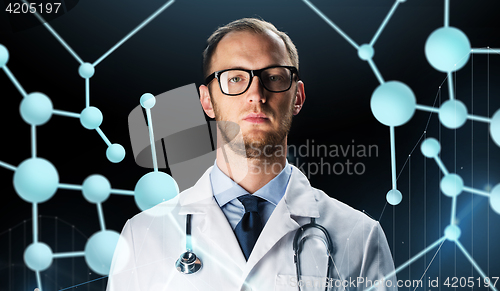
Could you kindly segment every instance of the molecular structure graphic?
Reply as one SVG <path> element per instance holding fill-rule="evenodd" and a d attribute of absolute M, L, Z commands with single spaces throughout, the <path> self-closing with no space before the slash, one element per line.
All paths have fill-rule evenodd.
<path fill-rule="evenodd" d="M 120 236 L 116 231 L 106 229 L 102 207 L 102 203 L 112 194 L 134 196 L 137 206 L 142 210 L 146 210 L 159 203 L 177 197 L 179 190 L 176 183 L 170 175 L 158 171 L 155 154 L 153 155 L 155 167 L 154 171 L 143 176 L 137 183 L 134 191 L 117 189 L 112 189 L 110 183 L 106 177 L 97 174 L 91 175 L 85 179 L 82 185 L 60 183 L 58 172 L 55 166 L 47 160 L 37 156 L 36 127 L 47 123 L 53 114 L 79 119 L 83 127 L 90 130 L 96 130 L 107 145 L 106 156 L 111 163 L 120 163 L 125 158 L 125 150 L 121 144 L 112 144 L 99 127 L 103 120 L 102 112 L 97 108 L 90 105 L 90 78 L 94 75 L 96 66 L 115 50 L 174 2 L 170 0 L 101 57 L 93 63 L 84 62 L 44 19 L 37 13 L 33 13 L 40 21 L 80 64 L 78 71 L 79 75 L 85 79 L 86 105 L 81 114 L 54 109 L 52 102 L 48 96 L 39 92 L 27 93 L 8 68 L 9 53 L 6 47 L 0 44 L 0 66 L 23 97 L 20 107 L 21 118 L 31 126 L 31 156 L 16 167 L 7 163 L 0 161 L 1 166 L 14 172 L 13 178 L 15 191 L 23 199 L 32 204 L 33 238 L 33 243 L 28 246 L 24 253 L 24 261 L 27 267 L 34 271 L 36 275 L 38 290 L 43 290 L 40 272 L 49 268 L 52 264 L 54 259 L 84 257 L 87 264 L 93 271 L 101 275 L 108 275 L 114 251 Z M 38 226 L 38 204 L 49 201 L 58 189 L 81 191 L 87 201 L 96 205 L 101 230 L 92 235 L 88 240 L 83 251 L 72 252 L 54 253 L 48 245 L 39 241 Z M 150 119 L 150 109 L 154 104 L 154 96 L 146 93 L 141 99 L 141 103 L 146 109 Z M 152 145 L 152 152 L 155 153 L 152 131 L 152 125 L 150 120 L 150 130 Z"/>
<path fill-rule="evenodd" d="M 90 130 L 96 130 L 107 145 L 106 156 L 110 162 L 119 163 L 124 159 L 126 153 L 122 145 L 111 143 L 99 127 L 104 119 L 99 109 L 90 105 L 90 80 L 94 74 L 97 65 L 172 4 L 175 0 L 170 0 L 156 11 L 97 60 L 92 63 L 84 62 L 73 50 L 39 14 L 34 14 L 61 44 L 80 64 L 78 73 L 85 80 L 86 106 L 79 114 L 55 109 L 49 97 L 39 92 L 27 93 L 7 67 L 9 53 L 6 47 L 0 44 L 0 66 L 23 97 L 21 105 L 21 116 L 31 127 L 31 146 L 32 156 L 17 166 L 0 161 L 0 166 L 14 172 L 14 187 L 19 196 L 32 205 L 33 227 L 33 243 L 25 250 L 24 259 L 27 266 L 36 273 L 38 289 L 43 290 L 40 273 L 50 267 L 54 259 L 77 257 L 84 257 L 90 268 L 97 273 L 103 275 L 108 274 L 114 249 L 119 237 L 117 232 L 106 229 L 102 208 L 102 204 L 112 194 L 134 196 L 136 204 L 142 211 L 177 196 L 178 190 L 176 183 L 168 174 L 158 171 L 154 145 L 153 126 L 151 122 L 151 109 L 155 104 L 154 95 L 147 93 L 141 96 L 140 103 L 145 110 L 147 116 L 154 170 L 141 178 L 133 191 L 128 190 L 112 189 L 109 181 L 103 175 L 91 175 L 80 185 L 60 183 L 56 167 L 47 160 L 37 156 L 36 135 L 36 127 L 47 123 L 53 115 L 57 115 L 79 119 L 83 127 Z M 386 198 L 389 204 L 398 205 L 403 199 L 402 193 L 397 189 L 396 168 L 395 127 L 404 125 L 411 119 L 417 109 L 424 112 L 438 113 L 440 122 L 447 128 L 454 129 L 461 127 L 467 119 L 490 124 L 490 136 L 500 147 L 500 110 L 490 118 L 467 114 L 467 107 L 460 101 L 454 98 L 452 73 L 461 69 L 468 62 L 470 54 L 488 54 L 492 49 L 472 49 L 466 35 L 458 29 L 449 26 L 449 0 L 445 2 L 444 26 L 436 30 L 429 36 L 425 48 L 425 54 L 430 64 L 439 71 L 447 74 L 449 99 L 438 108 L 417 104 L 415 96 L 408 86 L 398 81 L 385 81 L 373 61 L 375 43 L 399 5 L 406 1 L 396 0 L 376 33 L 368 44 L 358 45 L 308 0 L 302 1 L 356 49 L 360 59 L 368 63 L 380 84 L 373 93 L 370 104 L 374 116 L 381 123 L 389 127 L 391 148 L 392 189 L 388 191 Z M 58 189 L 81 191 L 88 202 L 96 204 L 101 230 L 93 235 L 86 244 L 84 251 L 65 253 L 54 253 L 49 246 L 38 240 L 38 205 L 51 199 Z M 457 196 L 464 191 L 487 197 L 493 210 L 500 213 L 500 184 L 488 192 L 464 186 L 463 180 L 459 175 L 449 172 L 439 157 L 441 146 L 435 138 L 428 138 L 421 143 L 422 154 L 426 157 L 434 159 L 444 175 L 440 185 L 443 194 L 452 198 L 450 224 L 444 229 L 444 235 L 386 276 L 388 278 L 404 269 L 446 240 L 454 242 L 482 277 L 487 276 L 460 242 L 460 228 L 455 223 Z M 493 286 L 489 286 L 493 290 L 498 290 Z"/>
<path fill-rule="evenodd" d="M 411 119 L 417 109 L 438 114 L 441 124 L 448 128 L 453 129 L 461 127 L 467 119 L 490 124 L 490 134 L 495 143 L 500 147 L 500 109 L 490 118 L 468 114 L 466 106 L 460 101 L 454 98 L 454 87 L 452 73 L 462 68 L 468 61 L 470 54 L 482 54 L 489 53 L 491 49 L 473 49 L 466 35 L 459 29 L 449 26 L 449 0 L 444 1 L 445 7 L 444 26 L 435 30 L 428 38 L 425 45 L 425 55 L 429 63 L 438 71 L 447 73 L 449 99 L 438 108 L 417 104 L 415 96 L 411 89 L 403 83 L 398 81 L 385 81 L 373 61 L 374 51 L 373 46 L 399 5 L 407 0 L 396 0 L 390 11 L 373 37 L 369 44 L 359 45 L 355 42 L 308 0 L 302 0 L 318 15 L 356 49 L 360 59 L 368 62 L 380 84 L 373 92 L 370 103 L 372 113 L 379 122 L 389 127 L 390 131 L 391 157 L 392 188 L 386 195 L 387 202 L 392 205 L 397 205 L 402 201 L 403 195 L 397 188 L 396 170 L 395 127 L 403 125 Z M 500 214 L 500 184 L 496 185 L 490 193 L 464 186 L 464 182 L 460 176 L 454 173 L 449 173 L 438 155 L 441 149 L 439 142 L 433 138 L 427 138 L 422 142 L 421 147 L 422 154 L 428 158 L 433 158 L 436 162 L 444 175 L 440 183 L 441 191 L 452 200 L 450 224 L 445 228 L 443 236 L 386 276 L 384 280 L 399 272 L 446 240 L 454 242 L 480 275 L 486 279 L 486 275 L 469 253 L 459 241 L 461 230 L 455 223 L 456 219 L 456 212 L 457 196 L 463 191 L 483 196 L 489 197 L 491 208 Z M 498 290 L 492 285 L 488 286 L 493 290 Z M 372 286 L 368 291 L 376 287 Z"/>

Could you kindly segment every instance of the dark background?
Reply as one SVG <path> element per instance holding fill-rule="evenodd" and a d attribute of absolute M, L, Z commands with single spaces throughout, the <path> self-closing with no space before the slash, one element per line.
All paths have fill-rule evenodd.
<path fill-rule="evenodd" d="M 403 201 L 396 207 L 386 204 L 385 195 L 391 188 L 389 129 L 374 118 L 370 109 L 370 96 L 379 84 L 367 63 L 358 58 L 356 50 L 300 0 L 209 1 L 195 0 L 177 0 L 174 4 L 99 64 L 90 82 L 90 103 L 103 111 L 104 119 L 101 128 L 112 142 L 123 144 L 127 153 L 123 162 L 114 165 L 105 158 L 106 145 L 95 131 L 85 130 L 77 119 L 55 116 L 46 124 L 37 128 L 38 155 L 50 161 L 57 167 L 61 183 L 81 185 L 85 178 L 96 173 L 106 176 L 114 189 L 133 190 L 137 181 L 149 170 L 135 165 L 127 127 L 127 116 L 145 92 L 157 94 L 192 83 L 202 84 L 201 55 L 207 38 L 217 27 L 242 17 L 260 16 L 289 34 L 299 50 L 301 77 L 305 84 L 307 98 L 303 110 L 294 119 L 288 143 L 298 146 L 307 142 L 328 145 L 377 145 L 379 155 L 368 157 L 348 157 L 352 163 L 364 163 L 366 171 L 361 175 L 313 175 L 310 179 L 312 185 L 359 210 L 363 210 L 382 224 L 397 267 L 441 237 L 450 217 L 451 200 L 439 191 L 440 172 L 435 162 L 422 156 L 418 147 L 425 136 L 440 139 L 442 147 L 441 157 L 448 170 L 462 176 L 466 186 L 487 190 L 498 183 L 500 149 L 489 137 L 488 124 L 468 121 L 459 129 L 451 130 L 441 126 L 436 114 L 418 111 L 408 123 L 396 128 L 398 188 L 403 194 Z M 85 82 L 78 74 L 79 64 L 33 16 L 14 16 L 2 13 L 0 41 L 10 52 L 8 67 L 28 93 L 38 91 L 50 97 L 56 109 L 79 113 L 85 106 Z M 431 32 L 443 25 L 443 0 L 410 0 L 400 5 L 375 44 L 374 60 L 385 80 L 399 80 L 413 89 L 419 104 L 437 107 L 448 98 L 446 75 L 432 68 L 425 58 L 424 45 Z M 66 11 L 49 23 L 84 61 L 92 63 L 166 2 L 164 1 L 66 1 Z M 31 242 L 31 205 L 15 194 L 12 182 L 13 172 L 0 167 L 1 196 L 0 211 L 0 290 L 32 290 L 36 285 L 34 272 L 24 267 L 22 256 L 24 250 Z M 39 205 L 40 223 L 40 240 L 48 244 L 54 252 L 83 251 L 87 238 L 100 229 L 95 205 L 88 203 L 78 191 L 58 190 L 52 199 Z M 464 192 L 458 197 L 457 222 L 462 230 L 461 242 L 488 276 L 500 276 L 498 214 L 491 209 L 488 199 Z M 490 56 L 476 54 L 456 75 L 456 98 L 464 102 L 470 113 L 491 117 L 499 107 L 500 56 L 494 53 Z M 369 43 L 394 2 L 385 0 L 314 0 L 314 4 L 358 44 Z M 0 73 L 1 117 L 0 160 L 15 166 L 31 156 L 30 128 L 18 114 L 22 97 L 4 73 Z M 469 1 L 451 0 L 450 25 L 461 29 L 468 37 L 473 48 L 500 48 L 498 8 L 497 1 Z M 445 242 L 434 259 L 435 249 L 398 274 L 398 278 L 418 280 L 433 259 L 424 277 L 480 277 L 453 243 Z M 58 259 L 42 276 L 44 290 L 58 290 L 101 277 L 87 268 L 82 257 L 71 259 Z M 119 232 L 127 219 L 139 212 L 132 196 L 111 195 L 103 204 L 106 226 Z M 77 287 L 84 290 L 105 290 L 106 278 Z M 326 159 L 329 163 L 346 162 L 346 158 Z M 300 162 L 320 162 L 317 157 Z"/>

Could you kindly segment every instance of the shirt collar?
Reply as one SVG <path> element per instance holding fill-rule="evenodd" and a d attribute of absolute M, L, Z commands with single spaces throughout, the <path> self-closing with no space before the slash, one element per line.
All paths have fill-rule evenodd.
<path fill-rule="evenodd" d="M 221 208 L 222 207 L 233 199 L 243 195 L 248 194 L 248 192 L 231 179 L 218 168 L 216 160 L 210 174 L 210 178 L 215 199 Z M 271 203 L 275 206 L 279 203 L 284 194 L 290 178 L 292 169 L 286 160 L 286 164 L 283 170 L 268 183 L 254 193 L 252 194 L 259 197 Z"/>

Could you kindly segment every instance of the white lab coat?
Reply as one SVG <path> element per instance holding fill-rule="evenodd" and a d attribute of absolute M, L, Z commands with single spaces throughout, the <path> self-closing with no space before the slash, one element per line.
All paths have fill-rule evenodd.
<path fill-rule="evenodd" d="M 395 269 L 385 236 L 379 224 L 362 213 L 328 196 L 323 192 L 310 186 L 309 180 L 293 165 L 292 174 L 283 198 L 276 207 L 266 224 L 247 262 L 244 257 L 231 226 L 213 197 L 209 175 L 210 167 L 195 185 L 179 194 L 179 203 L 165 202 L 139 214 L 127 221 L 115 252 L 109 278 L 107 291 L 148 290 L 212 290 L 216 291 L 257 290 L 298 290 L 297 283 L 301 284 L 303 290 L 324 290 L 324 284 L 330 284 L 336 290 L 353 290 L 362 290 L 369 286 L 367 279 L 374 283 Z M 326 263 L 325 248 L 319 239 L 309 239 L 304 245 L 301 282 L 297 282 L 293 254 L 292 242 L 296 231 L 300 226 L 310 222 L 312 217 L 328 230 L 334 245 L 333 259 L 335 263 L 333 274 L 326 277 Z M 174 266 L 181 253 L 185 252 L 185 223 L 187 214 L 192 214 L 192 229 L 193 251 L 202 261 L 204 267 L 197 273 L 188 275 L 179 273 Z M 397 290 L 385 287 L 390 284 L 386 281 L 374 290 Z M 357 283 L 360 277 L 365 283 Z"/>

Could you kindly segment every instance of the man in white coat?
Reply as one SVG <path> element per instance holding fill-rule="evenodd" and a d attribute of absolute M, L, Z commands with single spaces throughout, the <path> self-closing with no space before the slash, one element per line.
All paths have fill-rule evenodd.
<path fill-rule="evenodd" d="M 218 135 L 224 143 L 218 147 L 215 165 L 208 169 L 195 185 L 179 194 L 178 202 L 167 201 L 137 215 L 126 223 L 114 255 L 107 291 L 145 290 L 324 290 L 397 290 L 392 259 L 385 236 L 378 222 L 310 186 L 306 177 L 286 160 L 287 137 L 293 116 L 300 112 L 306 97 L 303 83 L 298 77 L 298 56 L 296 48 L 288 36 L 269 23 L 258 19 L 244 18 L 233 22 L 216 30 L 208 40 L 208 45 L 204 53 L 204 72 L 207 77 L 205 84 L 199 87 L 201 104 L 206 114 L 218 122 Z M 331 238 L 331 250 L 327 252 L 328 238 L 316 228 L 307 230 L 297 241 L 300 248 L 300 277 L 297 273 L 293 244 L 296 231 L 312 221 L 323 226 Z M 188 247 L 200 260 L 203 266 L 196 273 L 188 274 L 178 271 L 177 262 Z M 192 222 L 190 228 L 185 224 L 188 219 Z M 328 263 L 332 266 L 327 274 Z"/>

